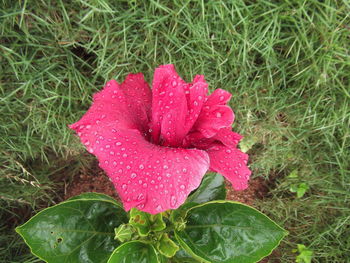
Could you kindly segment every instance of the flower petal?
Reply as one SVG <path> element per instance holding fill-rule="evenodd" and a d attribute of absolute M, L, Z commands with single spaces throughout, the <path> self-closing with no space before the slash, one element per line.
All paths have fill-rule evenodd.
<path fill-rule="evenodd" d="M 154 143 L 168 146 L 177 147 L 181 145 L 184 138 L 198 118 L 203 105 L 206 99 L 206 93 L 208 92 L 207 85 L 202 75 L 197 75 L 194 79 L 192 83 L 187 83 L 179 77 L 173 65 L 164 65 L 159 67 L 155 70 L 153 82 L 152 124 L 152 137 Z"/>
<path fill-rule="evenodd" d="M 184 131 L 183 127 L 185 126 L 187 111 L 187 102 L 185 92 L 185 86 L 188 86 L 178 75 L 175 70 L 173 65 L 164 65 L 156 68 L 154 75 L 152 93 L 153 93 L 152 110 L 152 136 L 154 144 L 162 144 L 168 146 L 178 146 L 181 142 L 186 133 Z"/>
<path fill-rule="evenodd" d="M 234 120 L 234 114 L 231 108 L 228 106 L 226 104 L 231 97 L 230 93 L 221 89 L 217 89 L 209 96 L 207 100 L 204 104 L 201 112 L 195 124 L 194 125 L 193 129 L 201 132 L 205 137 L 209 138 L 214 136 L 220 129 L 225 128 L 230 128 Z"/>
<path fill-rule="evenodd" d="M 229 147 L 219 144 L 215 144 L 207 150 L 210 158 L 210 170 L 222 174 L 225 178 L 229 180 L 233 186 L 235 190 L 245 190 L 248 186 L 248 181 L 250 177 L 251 172 L 247 166 L 248 155 L 242 152 L 236 148 Z"/>
<path fill-rule="evenodd" d="M 232 131 L 231 128 L 222 128 L 224 129 L 220 129 L 217 134 L 213 137 L 211 137 L 215 140 L 219 141 L 225 145 L 231 147 L 236 147 L 241 139 L 244 137 L 241 135 Z"/>
<path fill-rule="evenodd" d="M 141 73 L 137 74 L 129 74 L 124 82 L 120 85 L 114 80 L 109 81 L 105 86 L 103 90 L 95 94 L 93 100 L 93 104 L 82 118 L 77 122 L 69 126 L 71 128 L 80 133 L 88 132 L 91 127 L 95 125 L 101 125 L 112 122 L 116 122 L 119 128 L 135 128 L 144 132 L 148 132 L 148 127 L 151 105 L 151 92 Z"/>
<path fill-rule="evenodd" d="M 91 133 L 93 136 L 82 138 L 83 143 L 88 141 L 89 149 L 99 160 L 100 166 L 105 170 L 115 186 L 123 202 L 125 210 L 129 211 L 132 207 L 136 207 L 140 210 L 153 214 L 159 213 L 169 209 L 176 209 L 185 201 L 190 192 L 198 187 L 205 173 L 209 167 L 209 157 L 205 151 L 194 149 L 189 149 L 173 148 L 158 146 L 146 141 L 140 132 L 136 130 L 118 130 L 115 128 L 119 124 L 114 122 L 109 124 L 98 127 L 95 131 Z"/>
<path fill-rule="evenodd" d="M 185 93 L 186 93 L 188 113 L 184 129 L 186 133 L 186 134 L 190 131 L 194 124 L 197 120 L 204 104 L 207 98 L 208 89 L 208 85 L 205 81 L 203 75 L 196 75 L 191 85 L 185 86 Z"/>
<path fill-rule="evenodd" d="M 222 89 L 216 89 L 209 97 L 206 103 L 206 106 L 219 105 L 226 105 L 229 100 L 231 99 L 232 95 L 228 92 Z"/>
<path fill-rule="evenodd" d="M 223 105 L 215 105 L 211 106 L 204 106 L 200 115 L 194 127 L 197 130 L 201 132 L 204 136 L 208 138 L 212 137 L 217 134 L 220 129 L 224 128 L 231 127 L 234 119 L 234 115 L 232 110 L 229 106 Z"/>

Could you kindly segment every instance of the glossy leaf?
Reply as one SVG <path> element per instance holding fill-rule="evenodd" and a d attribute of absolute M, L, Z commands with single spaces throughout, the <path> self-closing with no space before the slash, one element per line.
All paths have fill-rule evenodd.
<path fill-rule="evenodd" d="M 84 194 L 46 209 L 40 212 L 24 224 L 15 230 L 22 236 L 34 255 L 50 263 L 73 262 L 106 262 L 113 250 L 118 246 L 119 242 L 114 240 L 114 228 L 128 221 L 127 215 L 121 206 L 114 200 L 100 194 Z"/>
<path fill-rule="evenodd" d="M 117 205 L 121 207 L 123 206 L 117 201 L 117 200 L 110 196 L 104 194 L 93 192 L 88 192 L 75 196 L 74 196 L 68 199 L 68 201 L 77 200 L 97 200 L 108 201 L 112 202 Z"/>
<path fill-rule="evenodd" d="M 121 241 L 119 242 L 123 242 L 130 241 L 131 240 L 133 235 L 137 232 L 136 231 L 134 227 L 128 224 L 122 224 L 115 228 L 115 239 Z"/>
<path fill-rule="evenodd" d="M 172 262 L 177 263 L 198 263 L 201 262 L 197 260 L 190 255 L 187 251 L 182 248 L 180 248 L 172 259 Z"/>
<path fill-rule="evenodd" d="M 201 183 L 200 187 L 192 194 L 191 194 L 187 200 L 187 202 L 202 203 L 217 200 L 224 200 L 226 197 L 226 190 L 224 182 L 224 178 L 222 175 L 215 173 L 209 173 L 207 174 L 206 174 Z"/>
<path fill-rule="evenodd" d="M 157 244 L 157 248 L 160 253 L 165 256 L 169 258 L 173 257 L 179 249 L 179 246 L 172 240 L 169 237 L 166 233 L 163 233 L 160 238 Z"/>
<path fill-rule="evenodd" d="M 120 246 L 114 250 L 107 263 L 158 263 L 159 261 L 155 250 L 153 246 L 149 244 L 139 241 L 131 241 L 126 243 L 125 243 Z"/>
<path fill-rule="evenodd" d="M 277 246 L 286 234 L 284 230 L 266 216 L 253 208 L 236 202 L 226 201 L 214 201 L 190 208 L 187 212 L 186 217 L 186 228 L 181 231 L 175 231 L 176 237 L 183 248 L 190 254 L 201 262 L 208 262 L 233 263 L 237 262 L 244 263 L 249 263 L 256 262 L 271 253 L 273 249 Z"/>

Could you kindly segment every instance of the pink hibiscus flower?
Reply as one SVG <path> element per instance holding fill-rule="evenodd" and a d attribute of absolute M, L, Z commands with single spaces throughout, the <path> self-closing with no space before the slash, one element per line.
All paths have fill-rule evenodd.
<path fill-rule="evenodd" d="M 187 83 L 178 76 L 173 65 L 164 65 L 155 69 L 152 92 L 144 79 L 143 74 L 129 74 L 123 83 L 119 84 L 114 80 L 109 81 L 103 90 L 94 95 L 92 106 L 80 120 L 69 127 L 76 131 L 86 148 L 97 157 L 100 165 L 111 179 L 124 205 L 126 212 L 135 206 L 140 210 L 153 214 L 159 213 L 169 209 L 175 209 L 184 203 L 189 193 L 198 187 L 204 175 L 208 169 L 221 174 L 228 179 L 236 190 L 242 190 L 246 188 L 251 173 L 247 166 L 248 155 L 237 149 L 237 144 L 242 137 L 238 134 L 231 131 L 231 126 L 234 120 L 234 114 L 230 107 L 226 105 L 231 97 L 229 92 L 219 89 L 215 90 L 211 95 L 207 95 L 208 91 L 204 76 L 198 74 L 191 83 Z"/>

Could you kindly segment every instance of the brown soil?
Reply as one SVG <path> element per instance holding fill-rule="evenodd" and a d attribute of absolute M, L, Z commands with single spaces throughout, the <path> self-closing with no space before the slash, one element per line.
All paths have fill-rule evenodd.
<path fill-rule="evenodd" d="M 79 175 L 74 177 L 73 182 L 69 183 L 65 190 L 65 194 L 64 199 L 67 199 L 73 196 L 79 195 L 79 194 L 87 192 L 93 192 L 102 193 L 111 196 L 119 201 L 119 198 L 113 185 L 104 171 L 99 168 L 97 163 L 92 170 L 81 171 Z"/>
<path fill-rule="evenodd" d="M 78 195 L 85 192 L 92 192 L 103 193 L 113 197 L 118 200 L 120 200 L 111 182 L 108 178 L 104 171 L 95 164 L 93 168 L 89 170 L 81 171 L 79 175 L 74 177 L 73 181 L 66 186 L 65 192 L 64 199 L 67 199 L 73 196 Z M 258 199 L 262 199 L 268 195 L 268 186 L 267 181 L 261 178 L 255 178 L 250 180 L 248 189 L 241 191 L 235 191 L 227 181 L 226 182 L 227 196 L 225 197 L 229 200 L 237 201 L 254 207 L 254 202 Z M 267 257 L 258 263 L 277 263 L 281 261 L 271 259 L 273 258 L 271 257 L 278 258 L 278 252 L 274 251 L 272 255 Z"/>
<path fill-rule="evenodd" d="M 255 206 L 254 205 L 255 200 L 259 199 L 263 199 L 268 193 L 269 189 L 268 188 L 267 183 L 263 178 L 259 177 L 260 178 L 255 178 L 250 180 L 249 182 L 249 186 L 246 190 L 240 191 L 236 191 L 232 188 L 231 184 L 227 181 L 226 180 L 226 185 L 227 193 L 226 198 L 227 200 L 231 200 L 243 203 L 251 206 Z"/>

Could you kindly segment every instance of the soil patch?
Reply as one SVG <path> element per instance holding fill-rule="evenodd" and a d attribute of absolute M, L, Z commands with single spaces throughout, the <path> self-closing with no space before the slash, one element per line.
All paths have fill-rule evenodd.
<path fill-rule="evenodd" d="M 66 186 L 64 198 L 65 200 L 71 197 L 87 192 L 93 192 L 102 193 L 110 196 L 118 200 L 120 200 L 118 195 L 112 183 L 107 176 L 104 171 L 100 169 L 96 163 L 95 168 L 91 170 L 81 171 L 78 175 L 74 177 L 73 181 Z"/>

